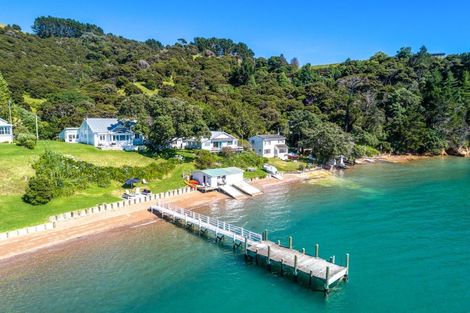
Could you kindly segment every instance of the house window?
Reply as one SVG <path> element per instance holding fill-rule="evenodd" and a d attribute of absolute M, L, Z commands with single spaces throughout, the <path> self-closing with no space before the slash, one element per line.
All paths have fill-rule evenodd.
<path fill-rule="evenodd" d="M 227 145 L 233 145 L 233 141 L 229 141 L 228 140 Z"/>
<path fill-rule="evenodd" d="M 279 148 L 279 153 L 286 153 L 287 152 L 286 149 L 282 148 L 280 150 Z"/>
<path fill-rule="evenodd" d="M 0 127 L 0 135 L 6 134 L 10 134 L 10 128 L 8 127 Z"/>
<path fill-rule="evenodd" d="M 264 152 L 264 154 L 270 154 L 271 153 L 271 149 L 265 149 Z"/>
<path fill-rule="evenodd" d="M 254 145 L 255 143 L 255 141 L 253 140 L 251 140 L 251 144 Z"/>
<path fill-rule="evenodd" d="M 100 141 L 105 141 L 105 135 L 100 135 L 99 137 Z"/>

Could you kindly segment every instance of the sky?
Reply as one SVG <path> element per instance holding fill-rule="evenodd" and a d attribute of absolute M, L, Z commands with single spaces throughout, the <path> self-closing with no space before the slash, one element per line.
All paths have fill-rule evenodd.
<path fill-rule="evenodd" d="M 31 27 L 36 17 L 46 15 L 70 18 L 100 26 L 106 32 L 141 41 L 151 38 L 157 39 L 164 44 L 174 44 L 179 37 L 191 41 L 195 36 L 227 38 L 246 43 L 259 58 L 283 54 L 289 60 L 296 56 L 302 64 L 327 64 L 341 62 L 347 59 L 366 59 L 380 51 L 393 56 L 400 47 L 412 47 L 414 51 L 425 45 L 430 52 L 444 52 L 448 54 L 470 52 L 470 0 L 427 1 L 399 0 L 390 1 L 340 0 L 333 1 L 323 0 L 258 1 L 254 0 L 222 1 L 205 0 L 193 1 L 170 0 L 98 1 L 78 0 L 72 1 L 34 0 L 0 0 L 0 24 L 19 24 L 24 31 L 31 32 Z"/>

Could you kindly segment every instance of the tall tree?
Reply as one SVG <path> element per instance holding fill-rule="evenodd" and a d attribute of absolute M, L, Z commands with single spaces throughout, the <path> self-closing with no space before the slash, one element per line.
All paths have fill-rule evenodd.
<path fill-rule="evenodd" d="M 6 120 L 10 119 L 9 118 L 9 102 L 11 98 L 11 94 L 7 83 L 5 79 L 3 77 L 1 72 L 0 74 L 0 117 Z"/>

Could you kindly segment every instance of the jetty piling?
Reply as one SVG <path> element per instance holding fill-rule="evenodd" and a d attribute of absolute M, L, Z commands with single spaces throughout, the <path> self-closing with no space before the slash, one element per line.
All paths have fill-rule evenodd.
<path fill-rule="evenodd" d="M 270 272 L 273 268 L 274 264 L 280 265 L 280 277 L 289 272 L 293 277 L 294 281 L 299 281 L 304 280 L 304 284 L 310 287 L 314 285 L 313 280 L 321 282 L 321 288 L 327 295 L 332 285 L 342 280 L 347 281 L 349 270 L 349 254 L 346 254 L 345 266 L 335 264 L 335 258 L 333 255 L 328 261 L 319 257 L 319 245 L 315 244 L 315 251 L 314 255 L 309 255 L 303 247 L 301 251 L 293 249 L 293 239 L 290 235 L 288 247 L 282 246 L 279 241 L 275 243 L 268 240 L 268 231 L 266 230 L 261 234 L 250 231 L 242 227 L 237 226 L 195 212 L 179 208 L 173 208 L 169 205 L 158 204 L 149 208 L 153 213 L 177 224 L 192 232 L 196 232 L 195 227 L 199 235 L 205 234 L 207 236 L 213 234 L 216 243 L 224 244 L 227 240 L 232 242 L 233 250 L 243 246 L 243 254 L 246 261 L 251 259 L 258 265 L 265 265 Z M 189 228 L 187 225 L 193 225 Z"/>

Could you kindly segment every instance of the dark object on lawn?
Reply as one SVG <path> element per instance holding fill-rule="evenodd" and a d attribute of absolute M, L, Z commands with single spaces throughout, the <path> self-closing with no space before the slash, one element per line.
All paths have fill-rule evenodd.
<path fill-rule="evenodd" d="M 127 180 L 126 180 L 124 184 L 125 186 L 129 186 L 133 187 L 134 184 L 140 182 L 140 179 L 136 178 L 131 178 Z"/>

